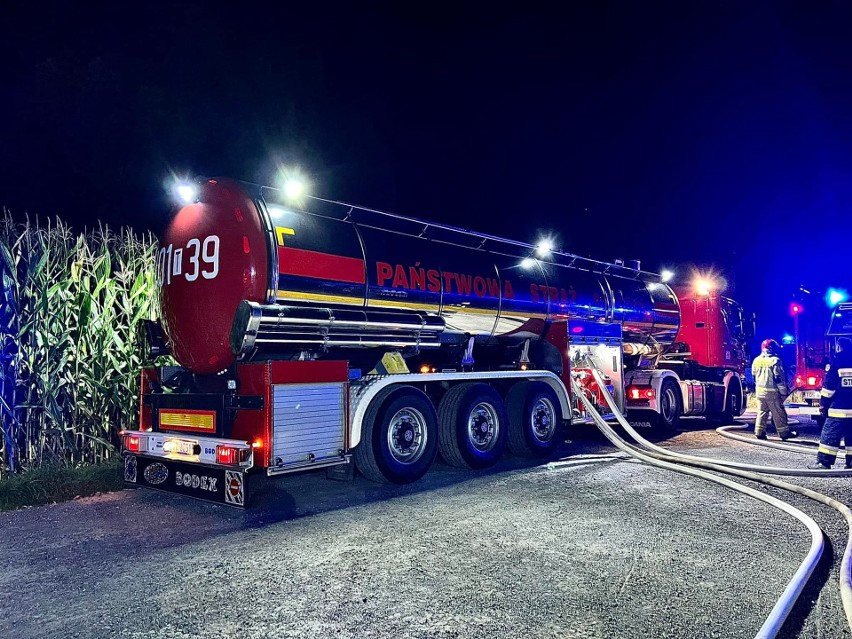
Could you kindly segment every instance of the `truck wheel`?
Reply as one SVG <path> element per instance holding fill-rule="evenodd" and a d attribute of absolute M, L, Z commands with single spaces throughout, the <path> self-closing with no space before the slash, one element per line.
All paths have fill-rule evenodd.
<path fill-rule="evenodd" d="M 742 403 L 740 391 L 734 388 L 729 388 L 726 394 L 726 407 L 722 413 L 721 418 L 723 425 L 732 424 L 735 420 L 742 412 Z"/>
<path fill-rule="evenodd" d="M 559 437 L 563 418 L 559 401 L 554 391 L 547 384 L 540 382 L 520 382 L 511 387 L 506 398 L 506 404 L 509 420 L 508 447 L 513 454 L 519 456 L 543 458 L 553 453 L 559 444 Z"/>
<path fill-rule="evenodd" d="M 495 390 L 486 384 L 476 383 L 466 383 L 451 388 L 441 400 L 438 410 L 440 428 L 439 449 L 442 457 L 449 465 L 478 469 L 485 468 L 497 462 L 504 451 L 509 423 L 501 397 Z"/>
<path fill-rule="evenodd" d="M 354 452 L 356 466 L 366 478 L 376 482 L 404 484 L 418 480 L 430 469 L 438 450 L 438 431 L 436 411 L 430 400 L 422 391 L 408 385 L 383 390 L 372 401 L 366 413 L 362 427 L 361 440 Z"/>
<path fill-rule="evenodd" d="M 671 379 L 664 379 L 661 386 L 659 397 L 659 405 L 660 409 L 659 413 L 653 414 L 652 425 L 656 428 L 662 431 L 672 431 L 677 429 L 682 411 L 679 385 Z"/>

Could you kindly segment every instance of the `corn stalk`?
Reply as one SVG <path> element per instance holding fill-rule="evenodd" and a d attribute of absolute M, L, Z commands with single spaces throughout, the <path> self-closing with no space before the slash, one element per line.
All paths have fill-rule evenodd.
<path fill-rule="evenodd" d="M 75 234 L 61 221 L 15 223 L 6 212 L 0 228 L 0 259 L 3 289 L 0 307 L 0 333 L 4 342 L 0 367 L 4 376 L 0 389 L 3 436 L 0 451 L 0 476 L 52 463 L 70 464 L 95 463 L 115 456 L 119 429 L 136 422 L 138 406 L 138 373 L 141 363 L 136 337 L 142 319 L 151 319 L 155 313 L 154 239 L 151 235 L 139 236 L 127 229 L 115 233 L 104 227 L 85 234 Z"/>

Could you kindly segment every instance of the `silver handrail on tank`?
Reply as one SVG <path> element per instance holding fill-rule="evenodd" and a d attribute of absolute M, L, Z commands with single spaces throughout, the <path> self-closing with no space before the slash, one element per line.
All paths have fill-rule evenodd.
<path fill-rule="evenodd" d="M 553 263 L 559 266 L 571 268 L 584 268 L 599 274 L 610 274 L 627 279 L 661 282 L 660 274 L 630 268 L 619 264 L 600 261 L 554 249 L 549 252 L 549 259 L 542 259 L 534 254 L 537 248 L 535 245 L 449 225 L 422 220 L 417 218 L 353 204 L 347 202 L 306 195 L 304 199 L 330 204 L 345 209 L 337 220 L 355 222 L 353 215 L 356 211 L 368 213 L 416 225 L 418 232 L 409 231 L 407 235 L 430 239 L 426 234 L 430 229 L 434 229 L 477 239 L 479 244 L 467 248 L 487 250 L 486 243 L 496 244 L 494 248 L 499 250 L 500 245 L 505 251 L 509 247 L 524 249 L 518 257 L 532 257 L 541 261 Z M 269 192 L 272 201 L 308 214 L 318 214 L 287 202 L 281 189 L 248 183 L 241 183 L 247 188 L 252 187 L 256 189 L 259 197 L 266 201 Z"/>

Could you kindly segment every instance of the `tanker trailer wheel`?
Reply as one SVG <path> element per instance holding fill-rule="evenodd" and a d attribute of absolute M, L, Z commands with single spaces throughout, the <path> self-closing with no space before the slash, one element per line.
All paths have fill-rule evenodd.
<path fill-rule="evenodd" d="M 653 414 L 651 423 L 654 428 L 664 432 L 676 430 L 682 413 L 682 408 L 679 385 L 673 380 L 667 378 L 662 381 L 659 396 L 659 413 Z"/>
<path fill-rule="evenodd" d="M 559 445 L 561 426 L 563 418 L 559 401 L 554 391 L 544 382 L 520 382 L 511 387 L 506 398 L 506 403 L 509 420 L 508 445 L 510 451 L 518 456 L 543 458 L 552 454 Z"/>
<path fill-rule="evenodd" d="M 492 387 L 481 383 L 464 383 L 451 388 L 441 400 L 438 410 L 440 429 L 439 450 L 442 457 L 449 465 L 478 469 L 485 468 L 497 462 L 505 449 L 509 421 L 501 397 Z"/>
<path fill-rule="evenodd" d="M 423 392 L 410 386 L 399 386 L 381 391 L 372 401 L 367 411 L 362 425 L 361 440 L 354 452 L 356 466 L 366 478 L 376 482 L 404 484 L 418 480 L 429 470 L 438 452 L 438 433 L 437 416 L 434 406 Z"/>

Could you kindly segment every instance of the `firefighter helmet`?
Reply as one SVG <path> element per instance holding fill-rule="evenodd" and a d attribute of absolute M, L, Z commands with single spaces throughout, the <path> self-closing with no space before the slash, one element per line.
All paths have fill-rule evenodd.
<path fill-rule="evenodd" d="M 775 353 L 778 351 L 779 347 L 778 343 L 773 339 L 765 339 L 761 344 L 761 350 L 771 353 Z"/>

